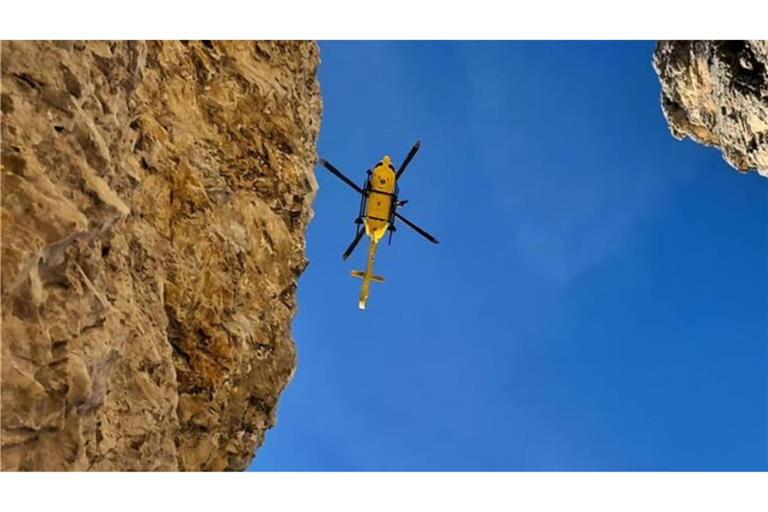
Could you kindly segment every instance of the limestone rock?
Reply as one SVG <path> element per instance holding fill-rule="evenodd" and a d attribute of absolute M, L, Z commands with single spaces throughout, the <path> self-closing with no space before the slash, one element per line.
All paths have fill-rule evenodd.
<path fill-rule="evenodd" d="M 243 470 L 275 421 L 275 406 L 296 365 L 296 351 L 289 329 L 296 307 L 296 281 L 307 264 L 304 236 L 317 186 L 313 172 L 322 106 L 316 74 L 320 56 L 316 44 L 306 42 L 2 42 L 2 469 L 10 470 Z"/>
<path fill-rule="evenodd" d="M 679 139 L 688 136 L 701 143 L 719 147 L 727 161 L 739 171 L 757 170 L 763 177 L 768 175 L 768 41 L 661 41 L 657 46 L 653 62 L 661 82 L 663 110 L 673 135 Z"/>

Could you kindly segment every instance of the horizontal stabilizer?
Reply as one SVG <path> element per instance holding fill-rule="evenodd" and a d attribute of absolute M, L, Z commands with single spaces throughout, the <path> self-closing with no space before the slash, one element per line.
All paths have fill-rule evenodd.
<path fill-rule="evenodd" d="M 371 281 L 379 283 L 383 283 L 384 281 L 384 276 L 370 275 L 369 277 Z M 351 273 L 352 276 L 361 278 L 365 278 L 366 274 L 364 272 L 353 270 Z"/>

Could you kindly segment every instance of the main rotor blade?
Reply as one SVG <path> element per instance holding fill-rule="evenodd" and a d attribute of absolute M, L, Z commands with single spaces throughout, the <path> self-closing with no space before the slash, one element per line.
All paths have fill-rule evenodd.
<path fill-rule="evenodd" d="M 348 185 L 354 189 L 360 194 L 364 194 L 364 191 L 356 184 L 348 178 L 335 167 L 326 160 L 322 158 L 318 161 L 322 165 L 333 174 L 343 181 Z"/>
<path fill-rule="evenodd" d="M 365 233 L 365 229 L 359 229 L 354 239 L 349 246 L 342 256 L 343 260 L 346 260 L 352 253 L 360 241 L 362 237 Z"/>
<path fill-rule="evenodd" d="M 420 147 L 420 141 L 417 141 L 411 149 L 396 174 L 396 179 L 399 179 L 404 172 L 406 168 Z"/>
<path fill-rule="evenodd" d="M 395 216 L 401 220 L 407 225 L 413 229 L 427 239 L 433 243 L 438 244 L 440 243 L 435 237 L 430 234 L 407 219 L 399 213 L 395 212 Z"/>

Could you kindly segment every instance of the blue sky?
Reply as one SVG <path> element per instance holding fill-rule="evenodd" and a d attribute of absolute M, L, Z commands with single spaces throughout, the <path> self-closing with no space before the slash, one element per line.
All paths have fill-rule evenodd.
<path fill-rule="evenodd" d="M 442 240 L 436 247 L 401 225 L 391 245 L 380 249 L 376 267 L 387 283 L 374 285 L 366 312 L 356 310 L 360 281 L 349 276 L 350 269 L 364 267 L 366 247 L 363 243 L 346 263 L 340 257 L 353 235 L 358 200 L 355 193 L 323 169 L 317 169 L 320 187 L 308 236 L 309 266 L 299 283 L 299 311 L 293 324 L 299 357 L 297 373 L 279 403 L 278 422 L 254 460 L 251 470 L 435 470 L 768 470 L 768 179 L 732 171 L 716 150 L 670 137 L 659 103 L 659 84 L 651 65 L 653 42 L 322 42 L 320 78 L 325 107 L 318 152 L 356 181 L 386 153 L 399 163 L 417 138 L 423 146 L 401 181 L 401 197 L 411 200 L 401 212 Z"/>

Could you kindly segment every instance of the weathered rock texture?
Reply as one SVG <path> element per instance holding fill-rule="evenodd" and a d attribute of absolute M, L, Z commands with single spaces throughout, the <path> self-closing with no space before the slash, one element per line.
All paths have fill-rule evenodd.
<path fill-rule="evenodd" d="M 688 136 L 701 143 L 720 147 L 725 158 L 732 166 L 741 171 L 757 170 L 761 175 L 768 176 L 768 41 L 665 41 L 658 43 L 653 62 L 662 84 L 662 106 L 672 133 L 678 140 Z"/>
<path fill-rule="evenodd" d="M 275 406 L 295 367 L 295 348 L 290 333 L 298 277 L 306 266 L 304 236 L 316 187 L 314 169 L 321 108 L 317 78 L 318 50 L 314 43 L 204 42 L 2 42 L 2 469 L 11 470 L 241 470 L 247 466 L 275 420 Z"/>

